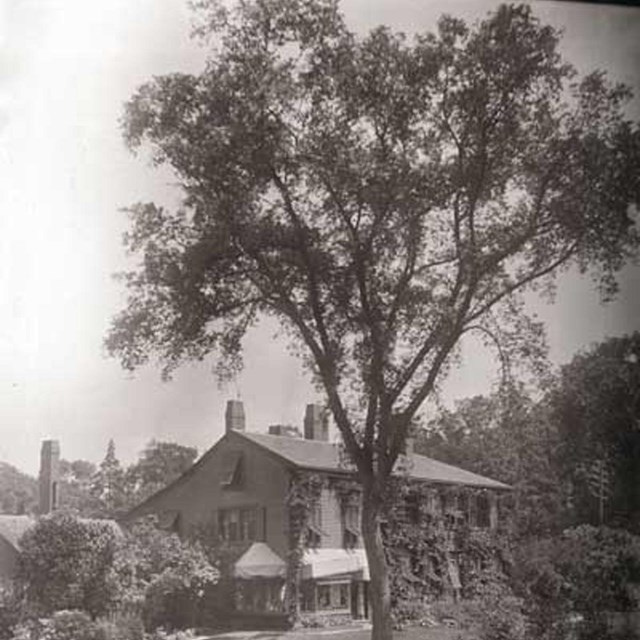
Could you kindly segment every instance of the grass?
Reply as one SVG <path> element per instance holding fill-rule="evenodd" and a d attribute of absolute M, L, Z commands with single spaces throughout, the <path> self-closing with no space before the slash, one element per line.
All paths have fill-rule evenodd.
<path fill-rule="evenodd" d="M 368 629 L 327 629 L 320 631 L 310 630 L 283 632 L 253 632 L 226 634 L 211 637 L 212 640 L 336 640 L 369 640 L 372 632 Z M 444 627 L 429 628 L 425 627 L 414 627 L 394 632 L 394 640 L 475 640 L 469 636 L 463 634 L 461 630 Z"/>

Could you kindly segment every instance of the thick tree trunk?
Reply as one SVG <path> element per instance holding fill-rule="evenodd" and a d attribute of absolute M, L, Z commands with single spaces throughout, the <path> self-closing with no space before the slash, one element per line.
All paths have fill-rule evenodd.
<path fill-rule="evenodd" d="M 368 560 L 370 576 L 370 587 L 369 591 L 372 616 L 372 640 L 392 640 L 393 632 L 391 617 L 391 606 L 388 570 L 384 553 L 380 521 L 381 504 L 379 499 L 371 489 L 365 488 L 363 498 L 362 530 L 364 544 Z"/>

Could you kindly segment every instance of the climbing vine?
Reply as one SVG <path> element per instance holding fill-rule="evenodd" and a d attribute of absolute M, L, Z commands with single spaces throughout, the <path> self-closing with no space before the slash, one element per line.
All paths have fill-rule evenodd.
<path fill-rule="evenodd" d="M 386 497 L 383 536 L 387 561 L 390 568 L 392 607 L 397 623 L 419 615 L 421 603 L 427 603 L 449 593 L 465 594 L 465 585 L 471 589 L 476 577 L 490 568 L 501 572 L 508 561 L 508 537 L 501 532 L 474 526 L 475 508 L 479 499 L 487 501 L 488 496 L 484 490 L 470 487 L 446 487 L 412 481 L 399 475 L 389 483 Z M 484 524 L 489 525 L 487 516 Z"/>
<path fill-rule="evenodd" d="M 286 606 L 291 626 L 297 625 L 300 618 L 300 576 L 304 551 L 307 546 L 307 532 L 311 513 L 315 505 L 319 502 L 325 482 L 321 475 L 309 473 L 297 472 L 292 474 L 289 489 L 285 501 L 289 516 L 288 532 L 289 536 L 289 546 L 287 566 L 286 585 L 287 602 Z"/>

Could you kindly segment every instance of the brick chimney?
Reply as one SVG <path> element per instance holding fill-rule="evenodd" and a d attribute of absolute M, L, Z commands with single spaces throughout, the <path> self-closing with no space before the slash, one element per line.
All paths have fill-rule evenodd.
<path fill-rule="evenodd" d="M 243 403 L 239 400 L 229 400 L 227 403 L 225 415 L 225 432 L 236 431 L 245 431 L 245 416 Z"/>
<path fill-rule="evenodd" d="M 60 450 L 58 441 L 54 440 L 46 440 L 42 442 L 41 453 L 41 461 L 39 477 L 39 509 L 41 516 L 56 510 L 59 505 Z"/>
<path fill-rule="evenodd" d="M 328 442 L 329 438 L 329 418 L 327 409 L 323 406 L 318 404 L 307 404 L 304 420 L 304 435 L 305 439 L 323 441 Z"/>

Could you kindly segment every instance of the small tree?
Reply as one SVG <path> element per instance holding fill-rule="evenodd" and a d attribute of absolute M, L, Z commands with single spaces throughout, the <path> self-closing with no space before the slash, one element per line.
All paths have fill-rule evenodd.
<path fill-rule="evenodd" d="M 36 615 L 49 615 L 57 610 L 74 609 L 85 611 L 93 617 L 107 613 L 113 607 L 117 594 L 117 584 L 113 570 L 113 564 L 118 545 L 117 534 L 111 525 L 98 521 L 82 521 L 72 515 L 61 513 L 40 518 L 36 524 L 24 534 L 20 542 L 19 579 L 25 584 L 27 603 Z"/>
<path fill-rule="evenodd" d="M 126 505 L 125 478 L 124 471 L 116 455 L 114 441 L 110 438 L 106 454 L 97 471 L 91 479 L 90 495 L 99 502 L 101 511 L 98 515 L 112 517 L 122 512 Z"/>
<path fill-rule="evenodd" d="M 141 260 L 139 268 L 123 277 L 131 295 L 126 310 L 114 321 L 106 346 L 132 369 L 158 354 L 166 375 L 181 362 L 217 353 L 219 374 L 230 377 L 240 368 L 242 336 L 261 313 L 278 319 L 321 387 L 363 488 L 362 530 L 370 569 L 374 639 L 391 638 L 389 586 L 380 530 L 385 489 L 416 412 L 432 394 L 463 337 L 474 332 L 501 343 L 502 353 L 530 352 L 542 328 L 524 315 L 521 293 L 549 280 L 552 274 L 571 263 L 592 271 L 605 293 L 615 292 L 614 273 L 638 244 L 630 207 L 639 200 L 640 132 L 622 116 L 628 89 L 609 84 L 601 72 L 580 79 L 558 54 L 558 33 L 538 23 L 528 6 L 503 6 L 473 28 L 450 16 L 440 20 L 437 33 L 418 36 L 412 43 L 382 27 L 361 38 L 348 30 L 333 0 L 245 0 L 228 12 L 216 0 L 201 0 L 202 35 L 217 43 L 201 75 L 175 74 L 159 77 L 140 88 L 126 106 L 123 132 L 132 149 L 148 143 L 156 163 L 167 163 L 175 172 L 186 197 L 175 214 L 153 204 L 134 204 L 126 244 Z"/>

